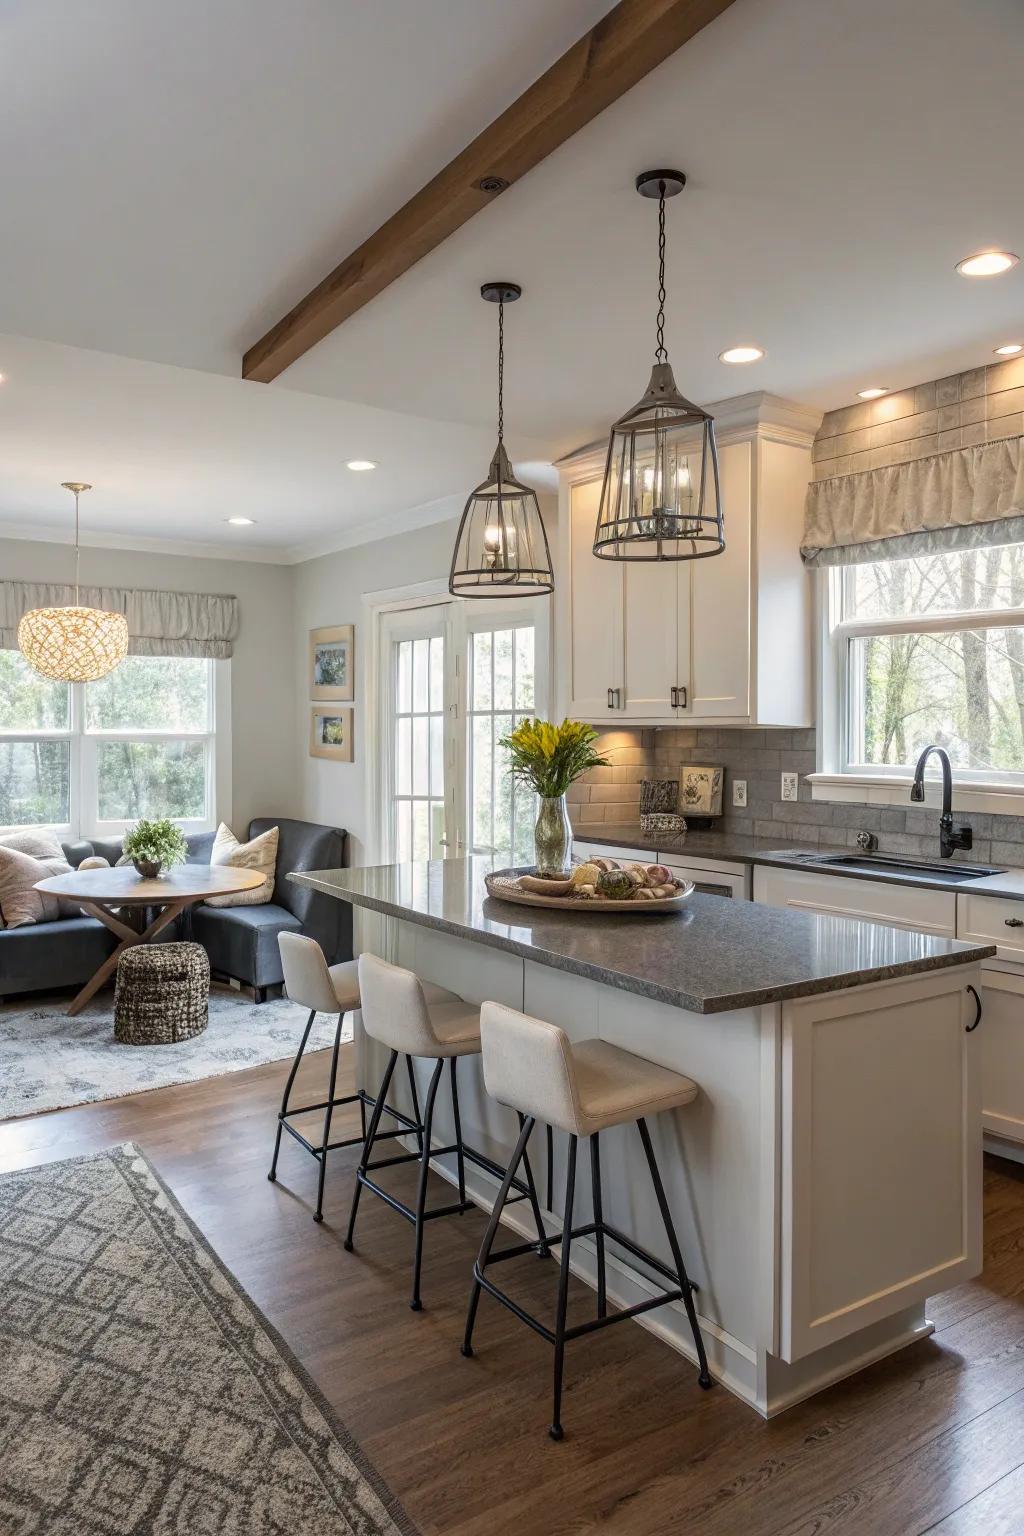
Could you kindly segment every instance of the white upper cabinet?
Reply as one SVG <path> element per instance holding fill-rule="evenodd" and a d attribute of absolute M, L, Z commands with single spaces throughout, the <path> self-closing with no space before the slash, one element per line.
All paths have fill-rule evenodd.
<path fill-rule="evenodd" d="M 557 589 L 556 685 L 560 712 L 591 722 L 798 726 L 811 724 L 811 590 L 799 553 L 811 445 L 819 414 L 771 397 L 753 394 L 716 409 L 725 534 L 725 552 L 711 558 L 663 563 L 598 559 L 591 553 L 604 465 L 604 453 L 577 454 L 561 466 L 559 535 L 561 580 Z"/>

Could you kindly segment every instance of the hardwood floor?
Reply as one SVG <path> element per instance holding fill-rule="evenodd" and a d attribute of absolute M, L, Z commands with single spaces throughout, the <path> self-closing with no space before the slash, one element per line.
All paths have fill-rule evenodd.
<path fill-rule="evenodd" d="M 690 1364 L 628 1323 L 570 1347 L 564 1411 L 568 1437 L 558 1446 L 547 1439 L 551 1361 L 549 1347 L 484 1296 L 471 1362 L 459 1355 L 470 1268 L 484 1225 L 476 1211 L 427 1228 L 423 1313 L 408 1310 L 412 1231 L 378 1200 L 364 1193 L 354 1255 L 342 1250 L 356 1151 L 334 1153 L 328 1174 L 324 1225 L 313 1226 L 316 1165 L 286 1138 L 275 1186 L 266 1177 L 286 1063 L 0 1125 L 0 1170 L 27 1166 L 132 1139 L 141 1146 L 231 1270 L 294 1349 L 426 1536 L 668 1536 L 848 1536 L 1020 1536 L 1024 1531 L 1024 1169 L 990 1159 L 985 1176 L 985 1269 L 982 1277 L 934 1301 L 935 1335 L 767 1424 L 722 1389 L 702 1393 Z M 555 1268 L 530 1257 L 509 1265 L 529 1307 L 552 1305 Z M 325 1084 L 328 1055 L 321 1051 L 303 1067 L 299 1090 L 315 1100 Z M 395 1170 L 395 1187 L 410 1197 L 414 1175 Z M 573 1295 L 589 1309 L 593 1293 L 574 1281 Z M 450 1199 L 450 1187 L 436 1180 L 435 1195 Z"/>

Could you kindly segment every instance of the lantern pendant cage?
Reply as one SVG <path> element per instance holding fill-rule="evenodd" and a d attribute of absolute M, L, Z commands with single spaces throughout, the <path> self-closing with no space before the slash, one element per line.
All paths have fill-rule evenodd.
<path fill-rule="evenodd" d="M 63 482 L 62 487 L 75 495 L 75 604 L 31 610 L 22 616 L 17 631 L 18 646 L 32 668 L 47 679 L 65 682 L 88 682 L 97 680 L 115 669 L 126 658 L 128 647 L 128 627 L 124 614 L 81 606 L 79 602 L 79 495 L 92 487 L 83 482 Z"/>
<path fill-rule="evenodd" d="M 712 416 L 679 393 L 664 343 L 665 301 L 665 200 L 682 190 L 686 177 L 680 171 L 645 171 L 635 182 L 639 193 L 659 201 L 659 302 L 655 361 L 646 393 L 611 428 L 593 549 L 598 558 L 637 561 L 668 561 L 698 559 L 720 554 L 725 548 L 718 457 Z"/>
<path fill-rule="evenodd" d="M 470 598 L 493 598 L 546 595 L 554 590 L 554 576 L 548 540 L 535 491 L 516 478 L 503 443 L 504 305 L 520 298 L 521 287 L 509 282 L 483 284 L 480 295 L 487 301 L 498 304 L 498 441 L 486 479 L 471 492 L 461 517 L 450 573 L 449 590 L 454 595 Z"/>

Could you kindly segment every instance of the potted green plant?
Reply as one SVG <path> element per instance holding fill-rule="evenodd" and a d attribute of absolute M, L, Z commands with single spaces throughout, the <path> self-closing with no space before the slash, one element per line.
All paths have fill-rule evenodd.
<path fill-rule="evenodd" d="M 122 844 L 124 853 L 130 858 L 140 876 L 151 879 L 159 876 L 161 872 L 185 861 L 187 856 L 187 843 L 182 831 L 167 818 L 153 821 L 142 819 L 125 833 Z"/>
<path fill-rule="evenodd" d="M 607 761 L 593 747 L 598 734 L 590 725 L 565 719 L 560 726 L 536 719 L 524 720 L 510 735 L 501 738 L 500 744 L 509 753 L 509 768 L 514 779 L 533 790 L 540 798 L 540 808 L 535 830 L 536 869 L 538 874 L 560 878 L 570 870 L 572 830 L 566 806 L 566 792 L 570 784 L 590 769 L 607 765 Z"/>

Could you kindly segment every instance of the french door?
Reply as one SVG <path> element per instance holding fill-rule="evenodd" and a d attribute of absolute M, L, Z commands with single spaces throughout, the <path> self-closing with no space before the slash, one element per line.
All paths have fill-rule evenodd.
<path fill-rule="evenodd" d="M 381 856 L 388 863 L 480 853 L 507 863 L 531 861 L 536 798 L 513 783 L 499 741 L 523 719 L 543 711 L 548 689 L 547 613 L 534 602 L 471 604 L 454 599 L 380 615 L 381 752 L 379 757 Z"/>

